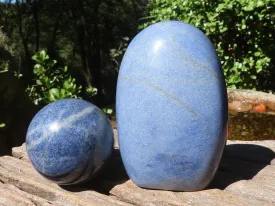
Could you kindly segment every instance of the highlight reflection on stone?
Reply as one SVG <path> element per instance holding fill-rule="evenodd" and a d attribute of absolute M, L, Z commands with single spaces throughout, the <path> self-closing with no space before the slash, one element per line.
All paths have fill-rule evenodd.
<path fill-rule="evenodd" d="M 133 181 L 140 187 L 158 189 L 185 191 L 201 190 L 209 184 L 217 169 L 227 137 L 227 126 L 228 112 L 225 82 L 217 54 L 209 39 L 199 30 L 191 25 L 175 21 L 166 21 L 149 26 L 137 35 L 130 44 L 123 58 L 118 78 L 116 107 L 118 128 L 118 138 L 123 161 L 128 174 Z"/>
<path fill-rule="evenodd" d="M 73 99 L 65 99 L 54 102 L 48 105 L 38 112 L 30 124 L 28 129 L 26 141 L 26 147 L 28 155 L 33 165 L 37 171 L 45 177 L 59 184 L 75 184 L 90 179 L 111 155 L 113 147 L 113 133 L 111 125 L 105 114 L 98 108 L 92 104 L 83 100 Z"/>

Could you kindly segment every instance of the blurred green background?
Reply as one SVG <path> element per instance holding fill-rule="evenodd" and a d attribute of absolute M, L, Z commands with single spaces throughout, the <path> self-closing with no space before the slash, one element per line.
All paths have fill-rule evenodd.
<path fill-rule="evenodd" d="M 233 88 L 258 90 L 273 93 L 275 92 L 275 72 L 274 68 L 275 60 L 275 25 L 275 0 L 149 0 L 15 0 L 1 0 L 0 5 L 0 132 L 5 131 L 16 136 L 13 125 L 20 126 L 24 120 L 27 125 L 35 112 L 43 106 L 56 100 L 71 97 L 84 99 L 94 103 L 111 117 L 115 114 L 115 106 L 116 84 L 120 63 L 128 44 L 140 30 L 156 22 L 167 20 L 179 20 L 196 26 L 208 35 L 217 50 L 227 82 L 227 87 Z"/>
<path fill-rule="evenodd" d="M 17 78 L 21 79 L 32 101 L 38 105 L 44 105 L 50 102 L 67 97 L 80 97 L 89 100 L 102 107 L 113 105 L 115 100 L 116 81 L 121 60 L 124 52 L 132 38 L 142 29 L 153 23 L 166 20 L 180 20 L 191 24 L 199 28 L 208 35 L 217 50 L 221 60 L 228 87 L 250 89 L 273 92 L 275 88 L 274 76 L 275 30 L 274 22 L 275 18 L 275 0 L 219 0 L 215 1 L 209 0 L 153 0 L 149 1 L 141 0 L 136 1 L 126 0 L 66 0 L 60 1 L 50 0 L 46 1 L 38 0 L 20 1 L 0 1 L 0 71 L 11 70 Z"/>

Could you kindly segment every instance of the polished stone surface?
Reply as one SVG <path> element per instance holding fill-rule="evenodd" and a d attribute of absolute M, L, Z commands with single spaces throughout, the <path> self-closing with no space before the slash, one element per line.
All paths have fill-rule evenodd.
<path fill-rule="evenodd" d="M 225 82 L 217 54 L 209 39 L 199 30 L 191 25 L 175 21 L 167 21 L 152 25 L 138 34 L 130 44 L 124 56 L 120 69 L 117 88 L 117 115 L 119 144 L 123 161 L 128 174 L 133 181 L 140 187 L 158 189 L 182 191 L 192 191 L 204 189 L 211 181 L 218 167 L 227 137 L 227 127 L 228 113 Z"/>
<path fill-rule="evenodd" d="M 60 184 L 73 184 L 85 181 L 92 177 L 110 156 L 113 149 L 113 133 L 111 125 L 105 114 L 98 108 L 92 104 L 83 100 L 75 99 L 65 99 L 54 102 L 48 105 L 38 112 L 30 124 L 28 129 L 26 141 L 26 147 L 28 155 L 33 165 L 38 172 L 49 179 Z"/>

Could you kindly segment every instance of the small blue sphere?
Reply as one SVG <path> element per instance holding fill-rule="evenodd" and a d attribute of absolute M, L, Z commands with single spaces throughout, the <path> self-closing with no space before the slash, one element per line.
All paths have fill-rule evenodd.
<path fill-rule="evenodd" d="M 90 179 L 110 156 L 113 149 L 113 131 L 110 122 L 104 113 L 97 107 L 90 103 L 83 100 L 75 99 L 65 99 L 57 101 L 46 106 L 36 114 L 29 126 L 26 139 L 26 147 L 29 158 L 36 170 L 45 177 L 61 185 L 75 184 Z"/>

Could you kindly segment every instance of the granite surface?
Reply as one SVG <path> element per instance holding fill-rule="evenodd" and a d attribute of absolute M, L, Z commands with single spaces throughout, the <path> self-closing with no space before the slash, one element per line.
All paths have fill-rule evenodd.
<path fill-rule="evenodd" d="M 191 25 L 175 21 L 167 21 L 152 25 L 138 34 L 129 45 L 123 59 L 119 74 L 117 89 L 117 102 L 116 106 L 118 129 L 118 138 L 123 162 L 128 174 L 135 184 L 141 187 L 148 188 L 181 191 L 192 191 L 204 189 L 211 181 L 218 167 L 227 137 L 228 106 L 227 102 L 225 82 L 217 54 L 209 39 L 199 30 Z"/>
<path fill-rule="evenodd" d="M 27 132 L 26 147 L 28 155 L 33 165 L 39 173 L 51 180 L 61 184 L 73 184 L 81 182 L 91 178 L 109 157 L 113 149 L 113 133 L 111 125 L 105 114 L 98 108 L 90 103 L 83 100 L 73 99 L 66 99 L 57 101 L 48 105 L 38 112 L 31 122 Z"/>

